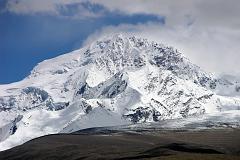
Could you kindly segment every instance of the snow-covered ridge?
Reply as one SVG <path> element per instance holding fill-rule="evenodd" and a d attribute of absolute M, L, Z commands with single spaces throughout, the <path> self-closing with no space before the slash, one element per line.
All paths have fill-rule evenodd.
<path fill-rule="evenodd" d="M 238 80 L 230 78 L 221 78 L 213 75 L 202 70 L 197 66 L 193 64 L 181 53 L 175 49 L 146 39 L 125 36 L 117 34 L 98 40 L 83 48 L 61 56 L 41 62 L 32 70 L 31 74 L 22 81 L 6 85 L 0 85 L 0 142 L 0 150 L 5 149 L 22 143 L 30 139 L 46 134 L 62 132 L 72 132 L 83 128 L 126 124 L 150 122 L 156 122 L 167 119 L 183 118 L 232 110 L 239 110 L 240 102 L 240 84 Z"/>

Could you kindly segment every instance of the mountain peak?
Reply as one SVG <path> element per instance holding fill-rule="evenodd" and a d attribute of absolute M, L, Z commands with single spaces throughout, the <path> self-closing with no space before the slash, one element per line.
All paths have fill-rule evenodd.
<path fill-rule="evenodd" d="M 13 145 L 12 141 L 17 138 L 20 141 L 14 141 L 15 145 L 34 137 L 52 133 L 65 132 L 72 132 L 84 128 L 100 126 L 150 122 L 156 122 L 167 119 L 184 118 L 217 112 L 224 110 L 229 110 L 228 105 L 233 106 L 229 109 L 237 109 L 240 103 L 240 99 L 232 96 L 239 95 L 238 82 L 227 83 L 202 70 L 196 65 L 192 64 L 184 55 L 172 47 L 167 46 L 141 38 L 119 34 L 114 34 L 100 39 L 80 49 L 40 63 L 33 69 L 30 76 L 22 81 L 12 84 L 0 86 L 0 117 L 6 117 L 0 120 L 0 127 L 4 132 L 0 133 L 0 140 L 5 140 L 0 146 Z M 112 119 L 112 123 L 106 122 Z M 31 135 L 25 135 L 26 132 Z"/>

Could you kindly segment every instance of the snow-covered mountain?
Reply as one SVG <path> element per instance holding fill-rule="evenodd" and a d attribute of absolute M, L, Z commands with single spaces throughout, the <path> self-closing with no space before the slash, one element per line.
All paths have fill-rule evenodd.
<path fill-rule="evenodd" d="M 153 42 L 140 38 L 125 36 L 118 34 L 103 38 L 83 48 L 61 56 L 41 62 L 32 70 L 31 74 L 22 81 L 6 85 L 0 85 L 0 151 L 22 143 L 30 139 L 43 135 L 62 132 L 66 133 L 76 131 L 84 128 L 119 125 L 148 122 L 157 122 L 167 119 L 185 118 L 204 114 L 208 114 L 240 109 L 240 81 L 236 78 L 226 76 L 222 78 L 206 72 L 197 66 L 193 64 L 181 53 L 174 48 Z"/>

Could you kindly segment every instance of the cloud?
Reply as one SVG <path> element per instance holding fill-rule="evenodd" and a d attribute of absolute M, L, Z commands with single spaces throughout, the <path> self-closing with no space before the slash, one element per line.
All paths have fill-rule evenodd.
<path fill-rule="evenodd" d="M 135 14 L 137 13 L 152 14 L 166 17 L 166 24 L 170 26 L 173 25 L 193 22 L 201 25 L 225 27 L 225 26 L 233 28 L 238 29 L 240 28 L 240 22 L 238 19 L 240 15 L 240 0 L 210 0 L 212 1 L 206 0 L 180 0 L 182 1 L 174 0 L 171 1 L 167 0 L 130 0 L 132 1 L 126 0 L 117 1 L 101 0 L 102 1 L 95 0 L 91 0 L 91 1 L 102 5 L 108 9 L 112 11 L 117 11 L 121 12 L 125 14 Z"/>
<path fill-rule="evenodd" d="M 75 11 L 70 17 L 86 18 L 93 17 L 97 17 L 102 16 L 111 12 L 118 12 L 122 14 L 130 15 L 137 14 L 145 14 L 156 15 L 161 17 L 165 17 L 167 26 L 184 25 L 188 25 L 194 23 L 200 26 L 205 27 L 223 28 L 240 30 L 240 23 L 239 19 L 240 13 L 240 0 L 210 0 L 180 0 L 182 1 L 174 0 L 123 0 L 119 1 L 115 0 L 7 0 L 5 10 L 11 12 L 19 14 L 35 14 L 39 13 L 44 14 L 48 14 L 61 16 L 63 13 Z M 96 12 L 96 7 L 98 9 Z"/>

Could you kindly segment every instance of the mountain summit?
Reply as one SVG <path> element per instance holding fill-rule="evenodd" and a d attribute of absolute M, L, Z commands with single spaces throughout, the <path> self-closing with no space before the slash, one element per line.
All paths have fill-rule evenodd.
<path fill-rule="evenodd" d="M 61 56 L 41 62 L 32 70 L 31 74 L 22 81 L 6 85 L 0 85 L 0 149 L 3 150 L 22 143 L 30 139 L 43 135 L 62 132 L 67 133 L 90 127 L 110 126 L 150 122 L 157 122 L 168 119 L 185 118 L 208 114 L 234 110 L 239 110 L 240 102 L 240 84 L 237 80 L 222 78 L 206 72 L 196 65 L 192 63 L 181 53 L 174 48 L 132 36 L 126 36 L 119 34 L 103 38 L 83 48 Z"/>

